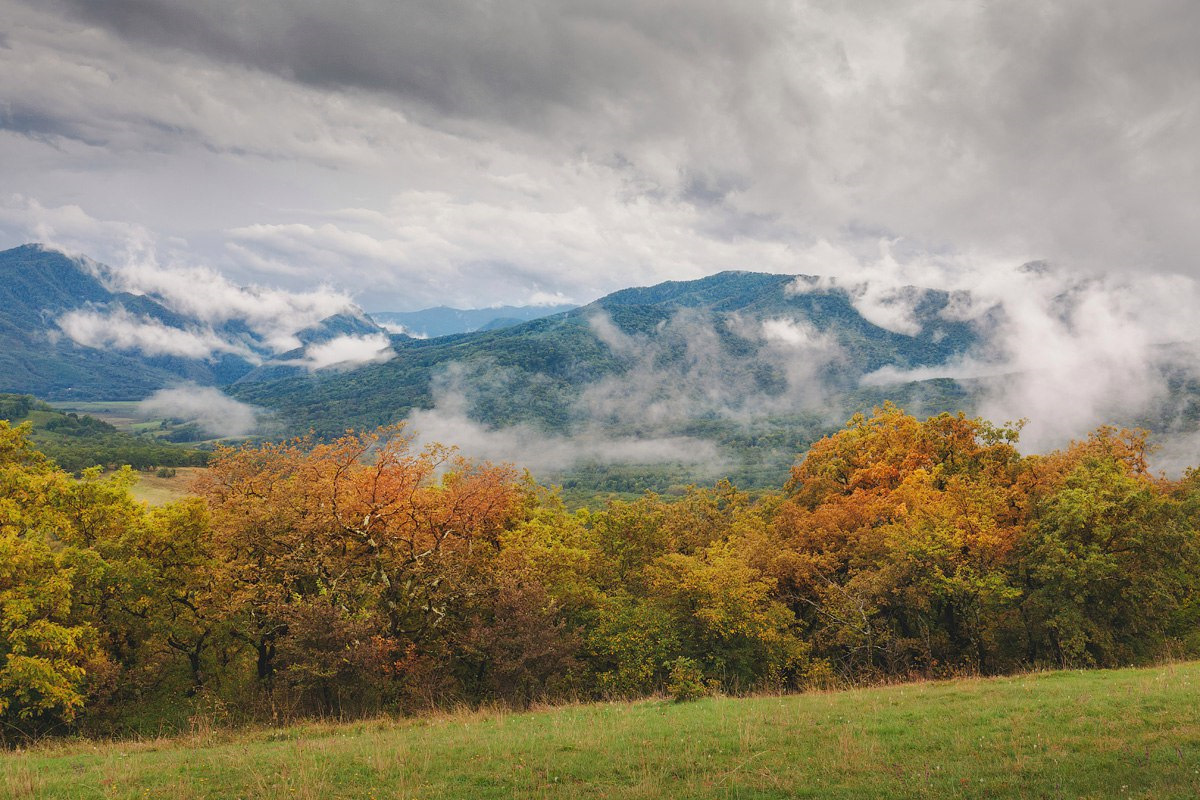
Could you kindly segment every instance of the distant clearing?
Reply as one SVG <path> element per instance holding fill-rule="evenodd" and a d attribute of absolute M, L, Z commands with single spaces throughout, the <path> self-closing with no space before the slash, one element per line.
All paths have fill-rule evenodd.
<path fill-rule="evenodd" d="M 64 412 L 74 412 L 78 414 L 85 414 L 102 420 L 114 426 L 120 430 L 128 432 L 138 432 L 135 428 L 148 424 L 145 416 L 138 413 L 137 408 L 140 401 L 97 401 L 95 402 L 77 402 L 65 403 L 57 402 L 53 404 L 55 408 Z"/>
<path fill-rule="evenodd" d="M 157 477 L 154 471 L 140 472 L 138 481 L 131 490 L 132 495 L 138 500 L 146 502 L 153 506 L 161 505 L 178 500 L 191 494 L 190 487 L 193 481 L 207 470 L 203 467 L 178 467 L 174 477 Z"/>
<path fill-rule="evenodd" d="M 232 732 L 213 729 L 198 719 L 196 736 L 125 743 L 61 742 L 0 756 L 0 794 L 14 798 L 595 798 L 1194 798 L 1200 793 L 1200 663 L 1146 669 L 1047 673 L 1000 679 L 971 679 L 784 697 L 720 698 L 685 704 L 657 701 L 585 705 L 525 713 L 481 712 L 408 720 L 389 719 Z"/>

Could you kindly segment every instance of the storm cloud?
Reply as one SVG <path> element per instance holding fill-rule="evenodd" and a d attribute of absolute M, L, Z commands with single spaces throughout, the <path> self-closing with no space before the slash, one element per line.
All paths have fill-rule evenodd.
<path fill-rule="evenodd" d="M 903 2 L 592 2 L 436 3 L 180 0 L 0 0 L 8 30 L 0 55 L 0 142 L 7 196 L 0 198 L 0 237 L 13 245 L 47 232 L 71 236 L 101 261 L 119 262 L 132 227 L 149 234 L 164 258 L 222 271 L 238 281 L 298 289 L 329 280 L 372 310 L 520 302 L 551 292 L 582 303 L 615 288 L 736 268 L 837 275 L 836 265 L 806 268 L 830 249 L 870 260 L 881 239 L 892 243 L 899 262 L 928 255 L 1016 264 L 1042 258 L 1087 273 L 1198 274 L 1200 101 L 1199 7 L 1185 0 L 979 4 L 934 0 Z"/>
<path fill-rule="evenodd" d="M 826 286 L 845 288 L 864 317 L 902 335 L 915 331 L 907 285 L 955 291 L 950 311 L 980 324 L 990 348 L 940 372 L 988 386 L 982 410 L 995 416 L 1030 417 L 1027 440 L 1041 444 L 1117 414 L 1136 419 L 1162 403 L 1168 361 L 1192 376 L 1200 334 L 1190 322 L 1200 271 L 1200 47 L 1200 5 L 1184 0 L 963 3 L 956 0 L 677 2 L 519 0 L 510 3 L 235 0 L 0 0 L 5 25 L 0 42 L 0 245 L 39 240 L 93 257 L 217 327 L 226 308 L 286 352 L 300 326 L 354 302 L 370 311 L 537 302 L 547 296 L 582 304 L 615 289 L 738 269 L 825 276 Z M 780 320 L 751 332 L 766 350 L 814 349 L 817 364 L 831 353 L 807 331 Z M 705 339 L 694 340 L 686 403 L 723 406 L 729 398 L 705 396 Z M 138 320 L 80 318 L 79 335 L 146 338 Z M 335 351 L 307 354 L 314 369 L 338 358 L 387 358 L 370 341 L 346 341 Z M 631 373 L 650 409 L 665 387 L 635 367 Z M 583 402 L 614 409 L 622 390 L 598 385 Z M 918 376 L 881 372 L 870 379 L 880 385 Z M 1045 262 L 1047 273 L 1017 271 L 1030 262 Z M 191 338 L 170 343 L 177 351 L 200 346 Z M 798 371 L 788 385 L 819 384 Z"/>

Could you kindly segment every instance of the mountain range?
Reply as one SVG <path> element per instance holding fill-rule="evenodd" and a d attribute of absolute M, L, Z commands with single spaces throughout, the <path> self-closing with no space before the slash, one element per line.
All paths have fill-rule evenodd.
<path fill-rule="evenodd" d="M 104 266 L 33 244 L 0 253 L 0 392 L 30 393 L 51 401 L 140 399 L 179 383 L 219 390 L 260 416 L 263 433 L 335 435 L 345 430 L 408 421 L 420 439 L 458 443 L 469 454 L 526 464 L 542 475 L 617 490 L 664 487 L 710 475 L 730 475 L 745 486 L 777 484 L 798 452 L 853 414 L 891 400 L 918 414 L 977 409 L 981 397 L 1012 384 L 1023 391 L 1055 376 L 1029 374 L 1017 385 L 992 336 L 1007 312 L 959 293 L 911 286 L 886 290 L 811 276 L 729 271 L 695 280 L 626 289 L 574 308 L 430 309 L 425 317 L 366 314 L 353 305 L 311 307 L 288 329 L 232 314 L 198 315 L 168 295 L 126 292 Z M 1130 420 L 1154 429 L 1194 428 L 1200 416 L 1197 379 L 1159 350 L 1145 377 L 1166 387 L 1169 402 Z M 1066 291 L 1052 298 L 1053 324 L 1073 332 L 1087 293 Z M 395 332 L 395 325 L 438 332 L 437 326 L 480 326 L 479 330 L 419 338 Z M 1125 422 L 1098 405 L 1084 423 Z M 1073 411 L 1050 398 L 1052 416 Z M 1036 277 L 1045 266 L 1033 263 L 1024 274 Z M 512 317 L 554 312 L 521 322 Z"/>
<path fill-rule="evenodd" d="M 439 392 L 462 394 L 469 417 L 496 426 L 529 423 L 546 430 L 562 429 L 580 421 L 579 397 L 603 381 L 636 371 L 652 384 L 661 375 L 671 383 L 657 388 L 672 394 L 716 390 L 712 405 L 698 397 L 697 414 L 712 416 L 730 398 L 734 407 L 754 396 L 787 396 L 787 336 L 815 336 L 807 356 L 834 356 L 818 363 L 813 379 L 841 390 L 854 390 L 861 376 L 888 365 L 905 369 L 940 364 L 966 351 L 976 339 L 969 324 L 943 320 L 938 314 L 950 300 L 946 292 L 916 290 L 917 335 L 899 334 L 869 322 L 857 311 L 847 291 L 816 288 L 794 290 L 796 276 L 727 271 L 704 279 L 620 291 L 572 310 L 501 329 L 427 339 L 394 339 L 395 358 L 352 371 L 281 375 L 265 370 L 248 373 L 229 388 L 233 397 L 274 410 L 292 427 L 311 424 L 320 433 L 402 419 L 411 409 L 434 407 Z M 770 321 L 792 324 L 777 331 L 784 340 L 772 343 Z M 701 340 L 708 351 L 697 353 Z"/>
<path fill-rule="evenodd" d="M 199 319 L 163 296 L 120 291 L 104 266 L 32 244 L 0 253 L 0 391 L 28 393 L 53 401 L 138 399 L 182 382 L 214 388 L 268 413 L 273 432 L 333 435 L 346 429 L 392 423 L 423 413 L 419 426 L 485 449 L 490 456 L 537 463 L 544 451 L 560 454 L 546 461 L 547 472 L 616 460 L 623 463 L 678 461 L 715 442 L 724 453 L 737 452 L 742 473 L 763 466 L 776 479 L 798 449 L 852 411 L 879 402 L 885 393 L 860 386 L 862 377 L 885 367 L 906 370 L 943 364 L 968 352 L 978 338 L 973 327 L 944 313 L 955 298 L 945 292 L 909 287 L 894 299 L 908 310 L 908 329 L 901 333 L 870 321 L 858 309 L 852 291 L 809 277 L 731 271 L 695 280 L 620 291 L 583 306 L 508 325 L 503 319 L 536 311 L 511 307 L 464 312 L 432 310 L 425 320 L 459 325 L 481 323 L 482 330 L 421 338 L 389 332 L 352 305 L 290 333 L 291 349 L 240 318 Z M 929 411 L 962 405 L 965 393 L 953 382 L 934 380 L 886 392 Z M 513 453 L 495 441 L 497 431 L 514 431 L 525 449 Z M 193 340 L 208 344 L 210 352 L 183 353 Z M 176 337 L 183 343 L 176 352 L 161 352 Z M 388 325 L 406 324 L 394 316 L 376 315 Z"/>

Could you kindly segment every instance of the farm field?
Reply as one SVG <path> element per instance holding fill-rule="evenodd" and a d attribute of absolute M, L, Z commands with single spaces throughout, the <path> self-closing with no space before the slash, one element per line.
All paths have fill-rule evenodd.
<path fill-rule="evenodd" d="M 231 731 L 197 722 L 196 733 L 187 737 L 129 742 L 59 742 L 0 755 L 0 795 L 16 798 L 562 798 L 585 797 L 628 798 L 959 798 L 1196 797 L 1200 789 L 1200 663 L 1137 669 L 1041 673 L 998 679 L 969 679 L 779 697 L 713 698 L 681 705 L 665 700 L 561 707 L 524 713 L 481 711 L 416 718 Z"/>

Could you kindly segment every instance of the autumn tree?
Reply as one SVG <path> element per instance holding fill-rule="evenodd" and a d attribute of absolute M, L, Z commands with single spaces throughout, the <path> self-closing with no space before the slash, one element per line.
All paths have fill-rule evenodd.
<path fill-rule="evenodd" d="M 946 413 L 922 422 L 890 405 L 868 417 L 856 415 L 844 430 L 813 445 L 805 459 L 795 467 L 776 520 L 777 537 L 787 544 L 769 557 L 768 573 L 775 575 L 794 610 L 806 620 L 814 643 L 847 673 L 926 671 L 944 669 L 994 670 L 996 623 L 1006 615 L 1017 594 L 1007 581 L 1006 559 L 1023 527 L 1027 511 L 1017 485 L 1024 465 L 1014 446 L 1018 431 Z"/>
<path fill-rule="evenodd" d="M 312 689 L 325 700 L 347 675 L 342 669 L 354 664 L 379 666 L 388 660 L 377 657 L 381 647 L 397 656 L 432 639 L 479 587 L 480 562 L 495 551 L 501 534 L 520 509 L 525 490 L 514 469 L 473 464 L 436 445 L 418 451 L 398 427 L 369 433 L 351 434 L 321 445 L 304 440 L 220 450 L 198 488 L 212 512 L 214 553 L 225 566 L 224 616 L 234 620 L 233 633 L 253 648 L 257 678 L 269 688 L 281 667 L 297 687 Z M 308 637 L 310 646 L 298 646 L 299 637 Z"/>
<path fill-rule="evenodd" d="M 58 534 L 70 525 L 62 510 L 64 495 L 70 491 L 69 478 L 29 445 L 27 425 L 14 428 L 0 420 L 0 709 L 1 739 L 52 728 L 74 720 L 91 697 L 106 688 L 112 669 L 99 645 L 97 628 L 77 620 L 75 578 Z"/>

